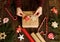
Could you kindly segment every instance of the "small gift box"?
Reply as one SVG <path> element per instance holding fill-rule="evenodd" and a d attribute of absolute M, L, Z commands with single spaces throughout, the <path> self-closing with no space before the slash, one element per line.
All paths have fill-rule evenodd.
<path fill-rule="evenodd" d="M 22 27 L 24 28 L 28 28 L 32 27 L 33 28 L 37 28 L 39 25 L 39 18 L 38 17 L 33 15 L 34 13 L 34 11 L 23 11 L 26 16 L 23 18 L 22 16 Z"/>

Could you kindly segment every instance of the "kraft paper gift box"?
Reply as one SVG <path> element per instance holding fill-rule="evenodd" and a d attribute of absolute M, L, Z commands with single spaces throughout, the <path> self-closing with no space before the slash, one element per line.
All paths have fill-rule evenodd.
<path fill-rule="evenodd" d="M 25 28 L 38 28 L 39 24 L 39 18 L 38 17 L 33 15 L 34 13 L 34 11 L 23 11 L 26 16 L 30 16 L 30 18 L 27 22 L 23 17 L 22 20 L 22 27 Z"/>

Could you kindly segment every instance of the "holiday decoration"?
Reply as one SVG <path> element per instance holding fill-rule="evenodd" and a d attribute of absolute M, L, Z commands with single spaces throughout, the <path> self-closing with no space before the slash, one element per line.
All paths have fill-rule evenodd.
<path fill-rule="evenodd" d="M 24 35 L 20 35 L 20 33 L 18 39 L 20 39 L 20 41 L 24 39 L 24 36 L 23 38 Z"/>
<path fill-rule="evenodd" d="M 10 20 L 8 18 L 4 18 L 3 21 L 3 23 L 6 23 Z"/>
<path fill-rule="evenodd" d="M 38 33 L 39 32 L 42 26 L 46 19 L 46 17 L 45 17 L 42 22 L 38 29 Z"/>
<path fill-rule="evenodd" d="M 48 24 L 48 17 L 46 15 L 46 36 L 48 33 L 48 27 L 49 29 Z"/>
<path fill-rule="evenodd" d="M 41 36 L 39 32 L 36 33 L 36 34 L 40 41 L 42 42 L 46 42 L 42 36 Z"/>
<path fill-rule="evenodd" d="M 5 9 L 5 10 L 8 14 L 13 20 L 17 20 L 17 16 L 13 17 L 10 11 L 6 8 Z"/>
<path fill-rule="evenodd" d="M 42 27 L 44 22 L 46 21 L 46 28 L 45 26 L 46 30 L 46 35 L 48 32 L 48 17 L 44 17 L 44 18 L 41 24 L 38 29 L 38 33 L 40 31 L 41 27 Z M 45 34 L 44 33 L 44 35 L 45 35 Z"/>
<path fill-rule="evenodd" d="M 51 26 L 53 27 L 56 28 L 58 27 L 58 23 L 54 21 L 54 23 L 53 21 Z"/>
<path fill-rule="evenodd" d="M 48 36 L 49 39 L 54 39 L 54 34 L 53 33 L 49 33 Z"/>
<path fill-rule="evenodd" d="M 24 18 L 23 16 L 22 19 L 22 27 L 25 28 L 32 28 L 30 27 L 34 28 L 38 28 L 39 24 L 39 17 L 38 17 L 32 14 L 34 14 L 34 11 L 22 11 L 24 12 L 27 17 L 28 15 L 28 19 L 29 18 L 27 22 Z"/>
<path fill-rule="evenodd" d="M 54 7 L 50 10 L 57 15 L 58 15 L 58 9 L 57 11 L 56 7 Z"/>
<path fill-rule="evenodd" d="M 16 30 L 17 33 L 21 32 L 21 29 L 20 24 Z"/>
<path fill-rule="evenodd" d="M 7 35 L 6 36 L 5 32 L 1 33 L 0 34 L 0 40 L 5 39 Z"/>
<path fill-rule="evenodd" d="M 24 18 L 27 22 L 30 18 L 30 16 L 25 16 Z"/>
<path fill-rule="evenodd" d="M 36 42 L 41 42 L 38 37 L 37 37 L 35 33 L 31 33 L 31 35 L 35 41 Z"/>
<path fill-rule="evenodd" d="M 22 31 L 30 41 L 31 42 L 35 42 L 33 38 L 31 36 L 27 31 L 27 30 L 23 28 L 22 30 L 21 28 Z"/>
<path fill-rule="evenodd" d="M 43 35 L 44 35 L 44 31 L 41 31 L 40 34 Z"/>
<path fill-rule="evenodd" d="M 11 21 L 8 22 L 8 20 L 11 20 L 7 18 L 6 22 L 7 21 L 6 23 L 0 25 L 0 42 L 13 42 L 15 37 L 17 36 L 14 36 L 15 34 L 11 24 L 12 24 Z M 4 18 L 2 20 L 3 20 Z M 5 18 L 6 19 L 6 18 Z M 5 21 L 5 20 L 4 20 Z"/>
<path fill-rule="evenodd" d="M 27 30 L 23 28 L 19 25 L 16 32 L 19 33 L 19 32 L 23 32 L 30 41 L 30 42 L 34 42 L 34 40 L 31 36 L 27 31 Z M 20 36 L 18 37 L 20 40 L 24 39 L 23 36 L 25 36 L 20 34 Z"/>
<path fill-rule="evenodd" d="M 50 12 L 51 15 L 49 15 L 48 26 L 49 24 L 49 32 L 47 36 L 50 41 L 53 42 L 60 42 L 59 35 L 60 35 L 59 31 L 60 33 L 60 28 L 59 30 L 60 26 L 60 15 L 58 9 L 57 10 L 56 6 L 52 6 L 54 7 L 50 6 L 53 8 L 51 8 L 52 10 Z M 57 36 L 57 37 L 54 36 L 58 35 Z M 55 28 L 57 29 L 54 29 Z M 50 32 L 51 32 L 51 33 L 50 34 Z"/>
<path fill-rule="evenodd" d="M 29 3 L 32 4 L 33 5 L 29 5 L 28 5 L 23 1 L 26 1 L 28 4 L 28 2 L 26 0 L 24 0 L 22 1 L 23 5 L 24 6 L 24 2 L 28 8 L 25 7 L 22 7 L 23 9 L 24 10 L 26 9 L 28 11 L 24 11 L 22 12 L 25 14 L 22 18 L 22 21 L 21 20 L 19 16 L 15 16 L 17 12 L 18 11 L 20 10 L 18 10 L 16 11 L 17 8 L 15 6 L 17 5 L 15 5 L 17 1 L 18 4 L 17 0 L 15 3 L 15 0 L 0 0 L 0 42 L 60 42 L 60 0 L 46 0 L 46 1 L 42 3 L 44 3 L 44 5 L 40 4 L 43 5 L 37 9 L 40 10 L 36 12 L 34 9 L 34 11 L 30 11 L 33 9 L 32 8 L 28 6 L 33 6 L 35 3 L 40 5 L 39 2 L 40 0 L 39 0 L 35 2 L 34 1 L 36 0 L 30 0 L 30 1 Z M 20 25 L 18 24 L 23 25 L 22 26 L 22 27 L 17 25 Z M 18 13 L 21 15 L 22 15 L 20 12 Z M 39 15 L 42 17 L 37 17 Z M 30 2 L 33 1 L 33 3 L 30 3 Z M 31 10 L 28 9 L 29 7 Z M 35 6 L 39 6 L 37 5 L 35 5 Z M 36 14 L 33 13 L 37 12 L 36 13 Z M 22 22 L 23 23 L 22 24 L 20 23 Z M 18 26 L 17 28 L 15 27 Z M 42 0 L 43 2 L 44 0 Z"/>

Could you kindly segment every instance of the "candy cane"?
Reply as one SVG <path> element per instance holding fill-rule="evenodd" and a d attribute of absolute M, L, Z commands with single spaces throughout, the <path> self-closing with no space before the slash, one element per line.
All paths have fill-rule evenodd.
<path fill-rule="evenodd" d="M 9 13 L 9 11 L 6 7 L 5 10 L 13 20 L 17 20 L 17 16 L 13 17 L 11 13 L 10 11 Z"/>
<path fill-rule="evenodd" d="M 41 28 L 46 18 L 47 17 L 45 17 L 38 29 L 38 33 Z"/>
<path fill-rule="evenodd" d="M 45 17 L 40 26 L 38 29 L 38 33 L 39 31 L 40 30 L 42 26 L 46 19 L 46 35 L 48 32 L 48 17 Z"/>
<path fill-rule="evenodd" d="M 46 17 L 46 36 L 48 32 L 48 17 Z"/>

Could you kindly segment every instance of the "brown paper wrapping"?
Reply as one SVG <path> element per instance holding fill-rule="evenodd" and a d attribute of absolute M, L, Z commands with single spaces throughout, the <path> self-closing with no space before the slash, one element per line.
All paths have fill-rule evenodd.
<path fill-rule="evenodd" d="M 40 42 L 46 42 L 44 39 L 40 34 L 41 33 L 36 33 L 36 34 L 39 39 L 40 40 L 42 41 Z"/>
<path fill-rule="evenodd" d="M 35 33 L 31 33 L 32 38 L 37 42 L 41 42 L 38 38 Z"/>

